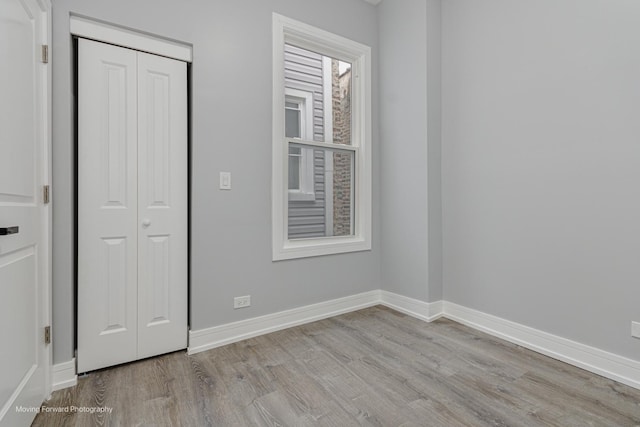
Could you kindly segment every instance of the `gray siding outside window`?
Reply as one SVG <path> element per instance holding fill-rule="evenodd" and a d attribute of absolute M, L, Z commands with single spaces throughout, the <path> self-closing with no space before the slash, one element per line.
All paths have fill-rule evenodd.
<path fill-rule="evenodd" d="M 313 103 L 313 141 L 324 141 L 323 61 L 322 55 L 286 44 L 285 49 L 285 87 L 312 93 Z M 313 150 L 314 160 L 314 181 L 315 199 L 310 201 L 290 201 L 288 205 L 289 222 L 288 227 L 288 235 L 290 239 L 317 237 L 325 236 L 325 215 L 326 211 L 325 196 L 325 165 L 324 152 L 320 150 Z"/>

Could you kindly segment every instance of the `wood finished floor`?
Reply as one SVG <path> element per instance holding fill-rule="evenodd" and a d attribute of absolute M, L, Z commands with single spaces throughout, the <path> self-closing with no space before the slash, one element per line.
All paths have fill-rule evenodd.
<path fill-rule="evenodd" d="M 179 352 L 92 373 L 80 379 L 76 387 L 55 392 L 46 407 L 113 407 L 112 414 L 66 413 L 40 413 L 34 422 L 35 426 L 337 426 L 589 426 L 640 426 L 640 391 L 557 361 L 445 319 L 428 324 L 383 307 L 378 306 L 247 340 L 191 356 Z"/>

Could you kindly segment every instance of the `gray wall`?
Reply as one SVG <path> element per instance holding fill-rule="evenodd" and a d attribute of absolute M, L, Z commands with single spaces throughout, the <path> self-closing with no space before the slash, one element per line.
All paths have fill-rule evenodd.
<path fill-rule="evenodd" d="M 442 298 L 440 171 L 440 0 L 393 0 L 382 2 L 379 7 L 380 51 L 380 124 L 382 165 L 381 172 L 383 289 L 425 301 L 436 301 Z"/>
<path fill-rule="evenodd" d="M 442 0 L 426 0 L 427 12 L 426 20 L 427 52 L 427 146 L 428 239 L 428 277 L 429 289 L 428 302 L 443 300 L 443 272 L 442 249 L 443 242 L 442 229 L 442 206 L 441 163 L 442 140 L 441 129 L 442 112 L 441 103 L 441 88 L 442 84 L 441 75 L 442 64 L 441 59 L 441 42 Z"/>
<path fill-rule="evenodd" d="M 75 13 L 193 44 L 194 60 L 192 70 L 192 177 L 191 328 L 200 329 L 380 288 L 380 276 L 378 170 L 379 153 L 377 127 L 373 127 L 373 251 L 279 262 L 271 262 L 271 63 L 271 15 L 273 11 L 372 46 L 373 53 L 373 123 L 377 123 L 377 8 L 360 0 L 243 0 L 225 1 L 195 0 L 184 2 L 165 0 L 113 1 L 81 0 L 55 0 L 53 6 L 53 50 L 54 242 L 54 364 L 70 360 L 73 354 L 73 117 L 71 39 L 69 32 L 69 12 Z M 232 171 L 233 191 L 217 191 L 218 171 Z M 252 294 L 252 308 L 233 311 L 233 296 Z"/>
<path fill-rule="evenodd" d="M 630 320 L 640 320 L 640 25 L 640 2 L 633 0 L 483 0 L 448 0 L 443 3 L 443 155 L 444 299 L 640 361 L 640 340 L 630 338 Z"/>

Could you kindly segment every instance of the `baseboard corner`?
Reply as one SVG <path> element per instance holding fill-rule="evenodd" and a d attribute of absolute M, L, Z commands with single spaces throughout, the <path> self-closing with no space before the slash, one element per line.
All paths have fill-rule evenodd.
<path fill-rule="evenodd" d="M 69 361 L 53 365 L 52 370 L 52 391 L 55 391 L 71 387 L 77 385 L 77 379 L 75 357 Z"/>
<path fill-rule="evenodd" d="M 431 322 L 443 316 L 443 301 L 427 302 L 387 291 L 382 290 L 380 293 L 381 304 L 385 306 L 413 317 L 429 322 Z"/>

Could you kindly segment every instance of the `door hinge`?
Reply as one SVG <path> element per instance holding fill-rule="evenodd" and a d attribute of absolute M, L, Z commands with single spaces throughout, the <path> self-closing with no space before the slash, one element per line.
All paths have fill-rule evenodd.
<path fill-rule="evenodd" d="M 49 60 L 48 49 L 48 45 L 44 44 L 46 45 L 41 45 L 41 62 L 47 64 Z"/>
<path fill-rule="evenodd" d="M 50 201 L 50 186 L 48 185 L 44 185 L 43 188 L 43 200 L 44 204 L 48 204 Z"/>
<path fill-rule="evenodd" d="M 45 344 L 50 344 L 51 342 L 51 328 L 50 326 L 46 326 L 44 329 L 44 338 Z"/>

